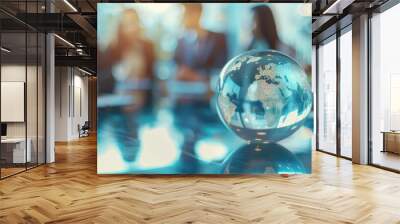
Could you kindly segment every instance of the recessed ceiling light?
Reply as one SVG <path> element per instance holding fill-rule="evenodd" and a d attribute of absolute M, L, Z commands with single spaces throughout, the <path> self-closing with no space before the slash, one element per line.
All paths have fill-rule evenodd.
<path fill-rule="evenodd" d="M 333 4 L 331 4 L 328 8 L 324 10 L 322 14 L 325 14 L 332 13 L 332 11 L 331 13 L 332 9 L 336 9 L 336 8 L 338 5 L 340 1 L 341 0 L 335 0 L 337 1 L 333 2 Z"/>
<path fill-rule="evenodd" d="M 342 14 L 344 9 L 346 8 L 354 2 L 356 0 L 336 0 L 329 6 L 328 7 L 328 8 L 324 10 L 322 14 L 326 15 L 331 14 Z"/>

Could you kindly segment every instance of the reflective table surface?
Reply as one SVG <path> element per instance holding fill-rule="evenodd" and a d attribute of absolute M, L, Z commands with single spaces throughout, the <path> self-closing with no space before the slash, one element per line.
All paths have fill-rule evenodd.
<path fill-rule="evenodd" d="M 238 137 L 222 123 L 217 114 L 214 97 L 198 97 L 185 94 L 181 97 L 161 96 L 151 96 L 151 102 L 143 103 L 143 95 L 124 96 L 115 94 L 115 95 L 103 95 L 98 98 L 98 174 L 252 174 L 275 173 L 279 174 L 306 173 L 311 173 L 311 141 L 313 120 L 311 112 L 300 129 L 287 138 L 275 143 L 250 143 Z"/>

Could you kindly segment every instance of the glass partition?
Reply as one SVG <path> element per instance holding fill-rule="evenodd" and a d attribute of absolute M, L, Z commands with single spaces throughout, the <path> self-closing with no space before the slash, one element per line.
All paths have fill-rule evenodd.
<path fill-rule="evenodd" d="M 27 162 L 31 162 L 31 151 L 27 150 L 26 132 L 27 134 L 26 117 L 26 92 L 27 88 L 26 83 L 27 68 L 26 64 L 27 58 L 27 36 L 25 32 L 3 32 L 1 36 L 2 49 L 1 66 L 1 116 L 2 130 L 1 149 L 2 169 L 1 173 L 3 178 L 25 170 Z"/>
<path fill-rule="evenodd" d="M 46 42 L 45 35 L 38 30 L 13 17 L 12 14 L 5 14 L 0 11 L 0 45 L 1 49 L 0 66 L 0 84 L 1 102 L 0 109 L 1 133 L 0 156 L 0 177 L 1 179 L 37 166 L 37 165 L 45 163 L 45 63 L 46 56 L 45 47 Z M 6 7 L 14 10 L 18 16 L 23 16 L 25 12 L 32 13 L 42 13 L 43 9 L 44 1 L 0 1 L 0 7 Z"/>

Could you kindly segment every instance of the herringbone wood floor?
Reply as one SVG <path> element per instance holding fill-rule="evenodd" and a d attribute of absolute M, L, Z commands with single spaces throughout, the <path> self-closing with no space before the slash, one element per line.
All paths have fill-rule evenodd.
<path fill-rule="evenodd" d="M 400 175 L 367 166 L 352 165 L 349 161 L 321 153 L 313 153 L 313 175 L 291 176 L 287 178 L 279 176 L 150 176 L 96 176 L 96 139 L 92 137 L 80 141 L 57 145 L 57 163 L 40 167 L 10 178 L 0 181 L 0 223 L 172 223 L 335 223 L 400 223 Z"/>

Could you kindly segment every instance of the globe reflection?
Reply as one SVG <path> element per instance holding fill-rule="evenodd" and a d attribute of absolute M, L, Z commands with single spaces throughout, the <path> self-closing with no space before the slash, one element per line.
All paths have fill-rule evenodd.
<path fill-rule="evenodd" d="M 217 108 L 221 119 L 227 127 L 233 131 L 242 138 L 251 142 L 275 142 L 287 137 L 292 134 L 300 127 L 311 110 L 312 106 L 312 92 L 309 82 L 305 73 L 298 63 L 288 56 L 276 51 L 248 51 L 230 60 L 225 66 L 221 72 L 219 79 L 217 93 Z"/>
<path fill-rule="evenodd" d="M 274 143 L 264 144 L 259 144 L 253 143 L 251 144 L 247 144 L 241 147 L 230 155 L 223 163 L 223 173 L 228 174 L 243 174 L 247 173 L 260 174 L 298 174 L 307 173 L 305 168 L 301 161 L 291 152 L 282 146 Z"/>

